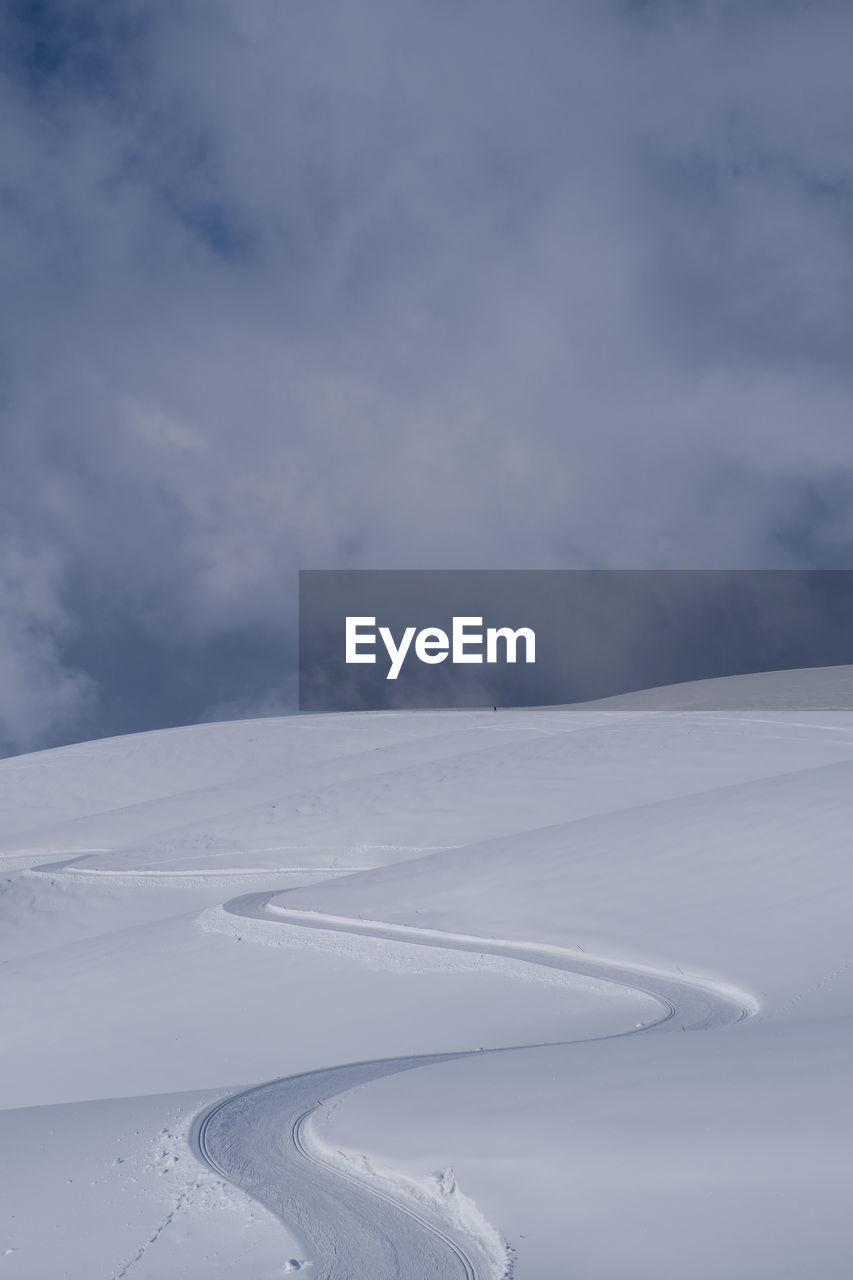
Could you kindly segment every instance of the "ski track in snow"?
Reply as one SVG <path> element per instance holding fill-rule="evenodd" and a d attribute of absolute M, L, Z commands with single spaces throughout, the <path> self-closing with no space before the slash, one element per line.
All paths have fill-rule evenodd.
<path fill-rule="evenodd" d="M 356 1086 L 401 1072 L 483 1053 L 507 1053 L 546 1045 L 515 1045 L 499 1048 L 403 1057 L 350 1064 L 268 1082 L 222 1100 L 198 1119 L 191 1138 L 195 1151 L 213 1170 L 248 1193 L 282 1219 L 304 1241 L 322 1280 L 479 1280 L 512 1275 L 509 1254 L 498 1264 L 486 1241 L 458 1238 L 428 1210 L 417 1210 L 352 1176 L 343 1166 L 306 1147 L 305 1136 L 312 1112 Z M 223 905 L 225 914 L 266 923 L 270 928 L 297 928 L 336 932 L 513 959 L 612 983 L 651 997 L 661 1005 L 661 1017 L 645 1026 L 590 1039 L 608 1039 L 666 1030 L 706 1030 L 737 1022 L 755 1012 L 758 1006 L 748 994 L 724 986 L 570 952 L 559 947 L 443 933 L 439 931 L 297 911 L 270 905 L 271 892 L 246 894 Z"/>
<path fill-rule="evenodd" d="M 495 1241 L 453 1229 L 430 1204 L 408 1202 L 354 1176 L 343 1160 L 337 1161 L 311 1137 L 310 1118 L 316 1110 L 357 1086 L 388 1076 L 462 1058 L 584 1042 L 579 1040 L 409 1056 L 346 1064 L 267 1082 L 235 1093 L 204 1111 L 193 1124 L 189 1144 L 203 1163 L 275 1214 L 304 1245 L 313 1262 L 293 1265 L 312 1267 L 317 1280 L 504 1280 L 512 1275 L 511 1250 L 497 1255 Z M 280 889 L 248 893 L 222 904 L 222 916 L 249 919 L 273 930 L 292 928 L 342 934 L 518 961 L 614 984 L 653 998 L 662 1009 L 658 1020 L 590 1039 L 611 1039 L 670 1030 L 700 1031 L 732 1024 L 757 1012 L 758 1004 L 749 994 L 707 980 L 657 971 L 548 945 L 447 933 L 430 929 L 294 910 L 270 904 Z M 345 868 L 316 866 L 181 872 L 114 871 L 80 866 L 95 850 L 25 870 L 30 876 L 68 876 L 93 881 L 99 876 L 113 883 L 215 883 L 220 876 L 224 883 L 297 872 L 345 873 Z M 130 1271 L 174 1216 L 174 1211 L 118 1274 Z"/>
<path fill-rule="evenodd" d="M 212 1170 L 268 1208 L 309 1245 L 313 1261 L 284 1264 L 285 1272 L 310 1267 L 319 1280 L 488 1280 L 501 1274 L 493 1253 L 474 1238 L 459 1239 L 434 1208 L 406 1203 L 403 1194 L 392 1196 L 352 1175 L 351 1166 L 337 1162 L 311 1133 L 311 1117 L 324 1105 L 359 1085 L 402 1072 L 481 1054 L 541 1048 L 546 1045 L 511 1045 L 506 1047 L 402 1057 L 343 1065 L 276 1080 L 234 1093 L 196 1116 L 189 1139 L 193 1150 Z M 511 959 L 612 983 L 655 999 L 661 1008 L 658 1020 L 593 1039 L 712 1029 L 737 1022 L 759 1011 L 754 997 L 691 975 L 674 975 L 539 944 L 450 934 L 406 926 L 294 911 L 270 904 L 276 876 L 346 874 L 362 868 L 351 865 L 207 867 L 178 871 L 160 868 L 118 870 L 84 865 L 93 855 L 112 852 L 110 848 L 60 848 L 19 848 L 0 854 L 0 869 L 37 877 L 67 876 L 80 882 L 140 885 L 263 887 L 267 890 L 233 899 L 217 910 L 271 930 L 307 930 L 387 940 L 423 948 L 440 948 Z M 849 735 L 849 727 L 714 712 L 714 721 L 762 724 L 780 731 L 771 737 L 788 737 L 791 728 Z M 588 725 L 567 731 L 564 725 L 512 725 L 487 719 L 490 731 L 557 736 L 587 731 Z M 131 1273 L 184 1205 L 184 1194 L 116 1276 Z M 636 709 L 627 714 L 601 709 L 609 730 L 661 713 Z M 853 964 L 847 960 L 824 979 L 794 996 L 782 1012 Z M 469 712 L 472 727 L 483 728 L 487 718 Z M 38 767 L 36 758 L 19 766 L 28 771 Z M 504 1276 L 511 1275 L 512 1263 L 505 1261 Z M 286 852 L 264 848 L 255 853 Z"/>

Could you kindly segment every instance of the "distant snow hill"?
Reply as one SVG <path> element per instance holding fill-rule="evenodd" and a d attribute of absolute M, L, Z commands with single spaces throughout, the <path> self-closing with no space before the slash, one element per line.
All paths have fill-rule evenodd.
<path fill-rule="evenodd" d="M 0 761 L 0 1198 L 4 1207 L 0 1279 L 282 1276 L 390 1278 L 736 1280 L 848 1279 L 853 1261 L 851 1062 L 853 1047 L 853 711 L 853 667 L 735 677 L 568 707 L 344 714 L 210 724 L 87 743 Z"/>

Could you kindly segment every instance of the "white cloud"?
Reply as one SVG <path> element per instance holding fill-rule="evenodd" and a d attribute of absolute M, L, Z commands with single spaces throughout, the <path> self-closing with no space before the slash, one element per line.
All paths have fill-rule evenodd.
<path fill-rule="evenodd" d="M 26 550 L 19 544 L 9 542 L 0 547 L 0 748 L 6 752 L 30 750 L 55 737 L 73 733 L 76 726 L 83 724 L 93 708 L 94 684 L 82 674 L 66 668 L 58 644 L 68 624 L 57 597 L 58 564 Z"/>
<path fill-rule="evenodd" d="M 429 5 L 378 0 L 354 19 L 350 6 L 203 5 L 146 6 L 135 35 L 101 17 L 99 75 L 84 81 L 71 38 L 41 79 L 22 56 L 8 64 L 0 92 L 8 142 L 0 211 L 0 267 L 5 275 L 0 360 L 8 443 L 0 495 L 8 525 L 50 577 L 77 629 L 94 626 L 98 611 L 156 644 L 160 633 L 204 664 L 207 646 L 242 628 L 292 628 L 297 567 L 766 566 L 843 560 L 850 548 L 850 376 L 853 162 L 847 58 L 853 19 L 845 5 L 733 5 Z M 23 603 L 5 608 L 4 686 L 30 657 L 46 697 L 74 717 L 76 677 L 63 667 L 54 619 Z M 33 701 L 33 733 L 57 734 Z M 229 702 L 225 669 L 210 700 Z M 21 639 L 37 629 L 42 653 Z"/>

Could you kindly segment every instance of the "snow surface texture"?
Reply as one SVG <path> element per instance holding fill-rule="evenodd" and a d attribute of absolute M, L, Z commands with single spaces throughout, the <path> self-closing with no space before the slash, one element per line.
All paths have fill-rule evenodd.
<path fill-rule="evenodd" d="M 850 947 L 853 715 L 828 710 L 851 669 L 760 676 L 713 690 L 725 712 L 693 710 L 704 690 L 674 687 L 669 712 L 611 702 L 579 708 L 304 717 L 202 726 L 93 743 L 0 762 L 0 1082 L 0 1172 L 4 1217 L 0 1277 L 275 1277 L 300 1270 L 317 1277 L 599 1278 L 849 1277 L 853 1263 L 850 1077 L 853 956 Z"/>

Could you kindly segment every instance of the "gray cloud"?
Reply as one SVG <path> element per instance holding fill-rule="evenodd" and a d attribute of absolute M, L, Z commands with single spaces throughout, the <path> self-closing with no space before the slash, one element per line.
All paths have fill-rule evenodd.
<path fill-rule="evenodd" d="M 850 368 L 853 163 L 848 57 L 853 17 L 842 3 L 486 3 L 256 4 L 39 2 L 4 7 L 0 107 L 4 121 L 0 207 L 0 409 L 2 413 L 0 701 L 4 750 L 290 702 L 297 567 L 750 567 L 847 565 L 851 540 Z"/>

